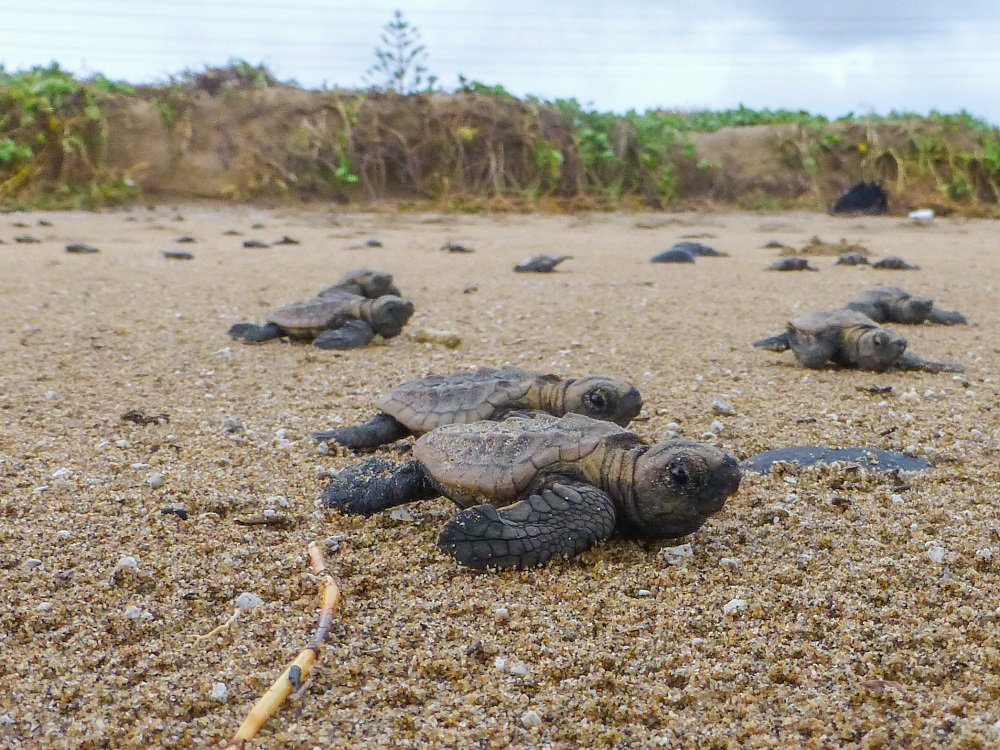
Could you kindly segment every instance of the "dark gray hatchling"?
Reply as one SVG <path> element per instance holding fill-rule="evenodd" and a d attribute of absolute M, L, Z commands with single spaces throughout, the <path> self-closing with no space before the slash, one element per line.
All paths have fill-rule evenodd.
<path fill-rule="evenodd" d="M 441 427 L 416 440 L 412 460 L 398 463 L 374 456 L 337 474 L 322 493 L 323 503 L 344 513 L 369 515 L 400 504 L 445 495 L 464 508 L 447 523 L 438 540 L 439 549 L 470 568 L 522 569 L 541 565 L 556 556 L 577 554 L 616 533 L 633 538 L 665 539 L 688 535 L 700 528 L 739 488 L 741 473 L 735 458 L 712 446 L 679 439 L 646 447 L 636 435 L 613 424 L 573 414 L 558 418 L 545 413 L 514 415 L 501 422 L 485 422 Z"/>
<path fill-rule="evenodd" d="M 766 270 L 773 271 L 817 271 L 820 270 L 810 265 L 807 258 L 795 256 L 791 257 L 780 258 L 770 265 Z"/>
<path fill-rule="evenodd" d="M 675 246 L 667 250 L 657 254 L 652 257 L 649 262 L 654 263 L 681 263 L 688 264 L 696 262 L 694 253 L 688 248 Z"/>
<path fill-rule="evenodd" d="M 317 296 L 322 297 L 333 293 L 346 292 L 373 299 L 386 295 L 403 296 L 394 282 L 392 274 L 363 267 L 346 273 L 334 284 L 320 291 Z"/>
<path fill-rule="evenodd" d="M 342 350 L 366 346 L 378 334 L 388 339 L 399 334 L 413 313 L 413 303 L 394 295 L 386 295 L 373 299 L 342 291 L 327 291 L 323 295 L 277 308 L 269 313 L 265 324 L 260 326 L 250 323 L 236 324 L 229 329 L 229 336 L 250 343 L 258 343 L 284 337 L 311 341 L 317 348 Z"/>
<path fill-rule="evenodd" d="M 899 256 L 894 255 L 884 257 L 872 264 L 872 268 L 886 270 L 920 270 L 919 266 L 910 264 Z"/>
<path fill-rule="evenodd" d="M 313 434 L 316 440 L 331 440 L 352 450 L 369 450 L 414 434 L 419 435 L 448 424 L 467 423 L 483 420 L 501 420 L 514 411 L 532 410 L 542 411 L 558 416 L 575 413 L 625 426 L 640 413 L 642 402 L 641 394 L 631 383 L 610 376 L 590 375 L 579 378 L 567 378 L 511 367 L 497 369 L 480 367 L 447 375 L 432 375 L 398 385 L 377 400 L 376 405 L 381 411 L 365 424 L 336 428 Z"/>
<path fill-rule="evenodd" d="M 818 369 L 833 365 L 879 372 L 891 369 L 920 370 L 931 372 L 962 372 L 965 368 L 958 364 L 926 361 L 914 353 L 908 352 L 906 339 L 895 331 L 883 327 L 860 312 L 842 308 L 811 313 L 789 321 L 785 333 L 756 341 L 754 347 L 779 352 L 791 349 L 796 358 L 805 368 Z"/>
<path fill-rule="evenodd" d="M 515 272 L 549 273 L 554 271 L 558 265 L 564 261 L 572 258 L 572 256 L 566 255 L 561 256 L 535 255 L 528 258 L 520 264 L 514 267 Z"/>
<path fill-rule="evenodd" d="M 686 240 L 675 243 L 670 250 L 685 250 L 697 257 L 728 257 L 729 253 L 723 252 L 699 242 Z"/>
<path fill-rule="evenodd" d="M 935 307 L 933 300 L 924 296 L 910 293 L 898 287 L 879 287 L 858 292 L 845 307 L 862 313 L 878 323 L 920 324 L 925 322 L 946 325 L 964 325 L 968 322 L 964 315 L 955 311 L 948 311 Z"/>
<path fill-rule="evenodd" d="M 835 265 L 845 265 L 850 266 L 869 265 L 870 263 L 868 257 L 863 253 L 855 251 L 852 251 L 841 254 L 836 260 Z"/>

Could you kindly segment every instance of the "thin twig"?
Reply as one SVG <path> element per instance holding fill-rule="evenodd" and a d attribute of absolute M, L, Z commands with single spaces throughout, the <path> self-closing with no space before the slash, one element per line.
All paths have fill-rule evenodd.
<path fill-rule="evenodd" d="M 240 612 L 238 607 L 227 620 L 227 621 L 218 626 L 211 631 L 205 634 L 197 636 L 194 642 L 196 644 L 202 640 L 211 638 L 216 635 L 229 628 L 237 618 Z"/>
<path fill-rule="evenodd" d="M 237 732 L 225 747 L 244 749 L 257 734 L 271 715 L 277 710 L 293 691 L 298 691 L 307 683 L 318 654 L 318 650 L 328 633 L 341 598 L 339 587 L 327 568 L 321 549 L 314 541 L 307 545 L 312 571 L 319 580 L 322 597 L 322 604 L 316 631 L 312 640 L 258 701 Z"/>

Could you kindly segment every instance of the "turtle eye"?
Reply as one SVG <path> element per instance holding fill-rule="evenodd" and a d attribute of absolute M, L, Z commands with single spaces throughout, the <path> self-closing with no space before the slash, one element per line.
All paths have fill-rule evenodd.
<path fill-rule="evenodd" d="M 670 475 L 675 484 L 683 486 L 687 484 L 690 478 L 688 472 L 681 466 L 671 468 Z"/>
<path fill-rule="evenodd" d="M 593 408 L 595 411 L 602 412 L 606 410 L 608 406 L 608 400 L 605 394 L 602 390 L 597 390 L 590 392 L 587 396 L 588 405 Z"/>

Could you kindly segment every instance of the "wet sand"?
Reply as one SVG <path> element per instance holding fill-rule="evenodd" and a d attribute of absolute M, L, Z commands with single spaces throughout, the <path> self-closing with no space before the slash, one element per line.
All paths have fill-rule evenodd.
<path fill-rule="evenodd" d="M 211 747 L 232 736 L 251 706 L 311 636 L 320 602 L 305 545 L 320 540 L 345 600 L 309 690 L 269 721 L 253 747 L 639 748 L 644 747 L 995 747 L 1000 740 L 1000 468 L 997 372 L 1000 359 L 1000 266 L 997 222 L 941 219 L 924 228 L 899 218 L 842 218 L 805 214 L 640 214 L 465 216 L 355 214 L 199 206 L 104 213 L 9 214 L 0 223 L 3 364 L 0 376 L 0 552 L 5 578 L 0 637 L 0 743 L 7 747 Z M 438 552 L 435 538 L 453 507 L 443 499 L 411 505 L 412 520 L 346 518 L 316 505 L 329 473 L 357 460 L 344 450 L 319 453 L 311 432 L 369 417 L 374 397 L 401 380 L 463 368 L 508 363 L 569 376 L 600 372 L 630 378 L 642 391 L 646 407 L 634 430 L 652 442 L 669 434 L 712 442 L 740 458 L 787 444 L 867 445 L 928 456 L 935 468 L 899 478 L 833 468 L 748 477 L 721 513 L 688 539 L 653 543 L 612 540 L 585 554 L 525 572 L 473 574 Z M 799 313 L 841 305 L 856 291 L 875 285 L 904 285 L 968 316 L 969 327 L 896 326 L 925 359 L 962 361 L 966 374 L 807 372 L 786 355 L 749 347 Z M 228 340 L 227 327 L 317 291 L 362 264 L 390 271 L 418 309 L 404 335 L 382 346 L 341 353 L 276 342 L 251 347 Z M 761 248 L 769 239 L 800 247 L 811 237 L 862 243 L 878 257 L 897 253 L 923 269 L 913 272 L 834 267 L 831 257 L 814 257 L 819 273 L 765 273 L 779 251 Z M 685 237 L 732 253 L 686 265 L 652 265 L 647 259 Z M 538 252 L 574 256 L 550 275 L 513 274 L 513 265 Z M 215 638 L 195 640 L 227 620 L 244 591 L 264 600 Z M 456 332 L 463 341 L 457 349 L 414 341 L 420 328 Z M 283 528 L 236 524 L 269 511 L 289 519 Z M 244 239 L 275 240 L 287 233 L 302 244 L 247 250 Z M 674 564 L 660 549 L 690 541 L 693 555 Z M 120 418 L 128 410 L 169 416 L 147 426 Z M 98 254 L 68 255 L 69 242 L 93 243 Z M 473 255 L 440 252 L 448 240 L 472 246 Z M 169 249 L 191 250 L 193 261 L 166 260 Z M 407 442 L 378 451 L 388 457 L 406 456 Z M 732 405 L 735 415 L 714 414 L 715 400 Z M 164 507 L 184 507 L 188 520 L 160 512 Z M 14 244 L 19 234 L 33 234 L 38 244 Z"/>

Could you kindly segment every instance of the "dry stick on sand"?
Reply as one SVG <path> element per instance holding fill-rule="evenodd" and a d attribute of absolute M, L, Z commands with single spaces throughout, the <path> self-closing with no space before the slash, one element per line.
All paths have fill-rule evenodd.
<path fill-rule="evenodd" d="M 317 657 L 319 647 L 326 638 L 341 598 L 340 589 L 326 566 L 321 550 L 314 541 L 307 546 L 313 574 L 319 578 L 322 596 L 322 605 L 315 635 L 298 656 L 258 701 L 237 732 L 225 747 L 243 749 L 257 734 L 267 720 L 281 705 L 292 692 L 298 689 L 309 676 Z"/>

